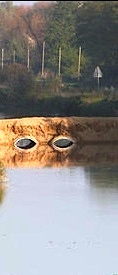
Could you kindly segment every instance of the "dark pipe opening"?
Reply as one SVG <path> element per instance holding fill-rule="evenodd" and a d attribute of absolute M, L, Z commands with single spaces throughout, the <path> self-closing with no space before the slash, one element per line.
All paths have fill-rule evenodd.
<path fill-rule="evenodd" d="M 33 140 L 29 138 L 20 138 L 15 142 L 15 146 L 21 149 L 29 149 L 33 148 L 36 144 L 37 143 Z"/>
<path fill-rule="evenodd" d="M 52 142 L 53 146 L 61 149 L 67 148 L 72 146 L 74 142 L 73 143 L 73 139 L 72 141 L 71 139 L 67 137 L 68 138 L 64 137 L 59 137 L 57 138 Z"/>

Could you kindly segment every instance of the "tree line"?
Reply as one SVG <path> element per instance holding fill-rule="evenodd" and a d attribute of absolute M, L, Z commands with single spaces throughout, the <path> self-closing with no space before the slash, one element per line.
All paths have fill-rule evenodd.
<path fill-rule="evenodd" d="M 103 73 L 102 85 L 118 87 L 118 34 L 118 1 L 57 1 L 37 3 L 30 7 L 21 5 L 22 6 L 15 6 L 12 1 L 5 1 L 0 3 L 0 37 L 1 59 L 1 70 L 2 68 L 2 49 L 4 49 L 4 66 L 12 63 L 21 64 L 29 68 L 35 76 L 40 76 L 42 71 L 42 59 L 44 40 L 45 42 L 45 47 L 44 68 L 46 77 L 50 77 L 58 75 L 59 71 L 59 49 L 61 49 L 60 74 L 65 81 L 71 81 L 76 80 L 88 87 L 93 83 L 93 73 L 96 66 L 100 66 Z M 78 80 L 78 66 L 79 50 L 81 46 L 80 76 Z"/>

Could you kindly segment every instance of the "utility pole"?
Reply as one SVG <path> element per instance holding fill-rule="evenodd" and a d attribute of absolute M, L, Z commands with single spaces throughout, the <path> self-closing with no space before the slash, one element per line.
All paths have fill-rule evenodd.
<path fill-rule="evenodd" d="M 3 71 L 4 63 L 4 49 L 2 47 L 2 69 Z"/>
<path fill-rule="evenodd" d="M 59 49 L 59 71 L 58 74 L 60 78 L 61 72 L 61 46 Z"/>
<path fill-rule="evenodd" d="M 13 54 L 13 63 L 15 63 L 15 56 L 16 54 L 14 49 Z"/>
<path fill-rule="evenodd" d="M 45 52 L 45 42 L 44 40 L 43 45 L 42 58 L 42 71 L 41 76 L 43 79 L 44 75 L 44 66 Z"/>
<path fill-rule="evenodd" d="M 29 41 L 28 43 L 27 56 L 27 68 L 29 72 L 30 63 L 29 62 Z"/>
<path fill-rule="evenodd" d="M 81 47 L 80 45 L 79 50 L 78 63 L 78 81 L 80 77 L 80 73 L 81 61 L 81 55 L 82 49 L 81 51 Z"/>

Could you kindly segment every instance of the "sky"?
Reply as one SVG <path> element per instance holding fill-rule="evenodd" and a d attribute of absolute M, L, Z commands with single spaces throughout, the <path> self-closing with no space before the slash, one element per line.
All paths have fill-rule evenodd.
<path fill-rule="evenodd" d="M 30 6 L 36 3 L 37 2 L 45 2 L 43 1 L 13 1 L 14 5 L 19 5 L 17 6 L 22 5 L 29 5 Z M 1 2 L 6 2 L 4 1 L 0 1 Z M 47 0 L 46 2 L 48 2 Z M 49 2 L 50 2 L 50 1 L 49 0 Z"/>
<path fill-rule="evenodd" d="M 14 1 L 12 2 L 16 5 L 31 5 L 37 2 L 38 1 Z"/>
<path fill-rule="evenodd" d="M 29 5 L 30 6 L 37 2 L 44 2 L 42 1 L 13 1 L 14 5 L 19 5 L 17 6 L 22 5 Z M 1 2 L 6 2 L 4 1 L 0 1 Z"/>

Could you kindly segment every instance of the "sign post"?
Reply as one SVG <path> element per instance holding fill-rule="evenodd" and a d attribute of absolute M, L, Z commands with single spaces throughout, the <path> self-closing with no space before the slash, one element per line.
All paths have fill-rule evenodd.
<path fill-rule="evenodd" d="M 99 79 L 102 78 L 102 72 L 99 66 L 97 66 L 94 71 L 94 75 L 93 73 L 94 78 L 97 78 L 98 91 L 99 90 L 99 86 L 100 82 Z"/>
<path fill-rule="evenodd" d="M 4 48 L 2 48 L 2 69 L 3 71 L 4 61 Z"/>

